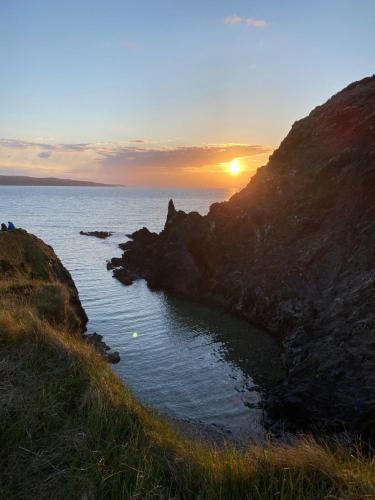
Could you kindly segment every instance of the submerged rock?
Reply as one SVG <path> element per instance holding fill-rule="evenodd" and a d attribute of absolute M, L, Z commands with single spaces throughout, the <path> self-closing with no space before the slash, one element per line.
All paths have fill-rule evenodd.
<path fill-rule="evenodd" d="M 105 239 L 109 237 L 113 234 L 112 232 L 100 231 L 96 231 L 88 232 L 80 231 L 80 235 L 90 236 L 95 237 L 101 239 Z"/>
<path fill-rule="evenodd" d="M 284 341 L 283 358 L 287 374 L 284 380 L 268 394 L 265 404 L 270 415 L 285 419 L 295 428 L 320 427 L 329 430 L 345 429 L 372 434 L 375 415 L 375 228 L 375 76 L 352 84 L 311 112 L 309 116 L 295 123 L 287 136 L 265 166 L 260 168 L 246 187 L 227 202 L 213 204 L 207 216 L 178 211 L 170 200 L 165 228 L 158 236 L 144 228 L 131 235 L 132 239 L 124 244 L 123 265 L 129 273 L 145 278 L 151 287 L 163 289 L 177 295 L 196 300 L 210 299 L 275 333 Z"/>

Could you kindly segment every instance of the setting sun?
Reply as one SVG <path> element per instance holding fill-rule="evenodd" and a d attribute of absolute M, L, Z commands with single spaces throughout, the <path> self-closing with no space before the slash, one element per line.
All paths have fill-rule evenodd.
<path fill-rule="evenodd" d="M 230 174 L 234 175 L 238 175 L 241 171 L 241 169 L 237 159 L 234 159 L 230 162 L 229 169 Z"/>

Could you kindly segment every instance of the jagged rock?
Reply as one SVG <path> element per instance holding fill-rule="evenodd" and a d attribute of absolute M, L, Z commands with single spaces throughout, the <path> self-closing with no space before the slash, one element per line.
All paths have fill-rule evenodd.
<path fill-rule="evenodd" d="M 172 199 L 170 199 L 168 205 L 167 220 L 166 218 L 165 228 L 172 222 L 174 218 L 177 213 L 174 203 Z"/>
<path fill-rule="evenodd" d="M 127 236 L 132 240 L 136 239 L 139 243 L 140 242 L 144 245 L 145 245 L 151 244 L 156 241 L 157 237 L 157 233 L 150 232 L 146 227 L 141 228 L 143 229 L 138 230 L 130 235 Z"/>
<path fill-rule="evenodd" d="M 117 267 L 119 267 L 123 265 L 124 261 L 122 257 L 120 258 L 114 257 L 108 262 L 107 263 L 107 268 L 108 270 L 113 269 Z"/>
<path fill-rule="evenodd" d="M 112 232 L 100 231 L 96 231 L 88 232 L 80 231 L 80 235 L 90 236 L 99 238 L 100 239 L 105 239 L 109 237 L 113 234 Z"/>
<path fill-rule="evenodd" d="M 97 350 L 104 355 L 106 351 L 110 349 L 107 344 L 103 341 L 103 336 L 94 332 L 94 333 L 85 335 L 85 338 L 88 343 L 94 346 L 96 350 Z"/>
<path fill-rule="evenodd" d="M 136 278 L 134 274 L 129 272 L 128 270 L 122 267 L 118 268 L 115 268 L 113 272 L 113 276 L 117 279 L 123 284 L 127 286 L 129 286 L 133 284 Z"/>
<path fill-rule="evenodd" d="M 108 352 L 110 348 L 103 340 L 102 335 L 95 333 L 85 335 L 86 342 L 90 343 L 109 363 L 115 364 L 120 361 L 120 354 L 116 351 L 112 352 Z"/>
<path fill-rule="evenodd" d="M 107 270 L 112 270 L 119 267 L 123 266 L 124 262 L 124 261 L 123 257 L 117 258 L 119 257 L 115 257 L 106 263 Z"/>
<path fill-rule="evenodd" d="M 111 353 L 107 353 L 106 356 L 107 361 L 113 364 L 116 364 L 120 362 L 120 357 L 119 352 L 115 351 Z"/>
<path fill-rule="evenodd" d="M 372 434 L 375 417 L 375 353 L 373 346 L 375 334 L 375 76 L 352 84 L 296 123 L 265 166 L 260 168 L 246 187 L 227 202 L 213 204 L 207 216 L 176 211 L 173 202 L 169 202 L 167 220 L 163 231 L 158 236 L 144 228 L 132 235 L 132 240 L 125 243 L 124 263 L 126 269 L 146 279 L 150 286 L 163 289 L 186 298 L 207 299 L 216 302 L 277 334 L 284 342 L 283 358 L 287 373 L 285 379 L 269 393 L 265 403 L 270 415 L 286 419 L 297 428 L 319 427 L 329 430 L 345 429 Z"/>

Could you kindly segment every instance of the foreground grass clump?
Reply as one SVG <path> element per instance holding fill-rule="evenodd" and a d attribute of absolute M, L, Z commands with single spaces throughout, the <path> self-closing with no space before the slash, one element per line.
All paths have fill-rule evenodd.
<path fill-rule="evenodd" d="M 165 422 L 138 404 L 105 362 L 90 346 L 80 339 L 41 320 L 29 306 L 13 303 L 13 308 L 1 309 L 0 318 L 1 425 L 0 434 L 1 498 L 76 499 L 167 498 L 208 498 L 212 499 L 259 498 L 301 499 L 336 498 L 375 498 L 375 462 L 359 453 L 351 454 L 342 447 L 331 448 L 317 443 L 312 438 L 304 438 L 292 446 L 251 447 L 243 453 L 230 447 L 220 450 L 182 437 Z"/>
<path fill-rule="evenodd" d="M 0 500 L 127 499 L 266 499 L 375 498 L 375 460 L 356 449 L 319 443 L 305 436 L 291 445 L 253 446 L 242 452 L 230 446 L 220 449 L 183 437 L 165 421 L 138 403 L 103 359 L 82 337 L 85 319 L 73 282 L 50 247 L 26 232 L 18 231 L 0 236 Z"/>

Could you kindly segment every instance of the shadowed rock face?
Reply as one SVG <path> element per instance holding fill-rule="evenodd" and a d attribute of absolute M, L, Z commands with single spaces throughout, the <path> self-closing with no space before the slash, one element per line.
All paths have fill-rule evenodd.
<path fill-rule="evenodd" d="M 347 429 L 371 434 L 375 410 L 375 76 L 351 85 L 311 112 L 309 116 L 295 123 L 288 135 L 271 157 L 267 165 L 259 169 L 246 187 L 227 202 L 214 204 L 207 216 L 177 211 L 170 201 L 165 229 L 158 235 L 144 229 L 132 235 L 133 240 L 124 244 L 122 263 L 128 271 L 146 279 L 150 286 L 196 300 L 208 299 L 219 303 L 277 334 L 284 342 L 283 360 L 287 371 L 286 379 L 269 394 L 266 405 L 270 414 L 287 420 L 292 427 L 301 428 L 318 426 L 327 430 Z"/>

